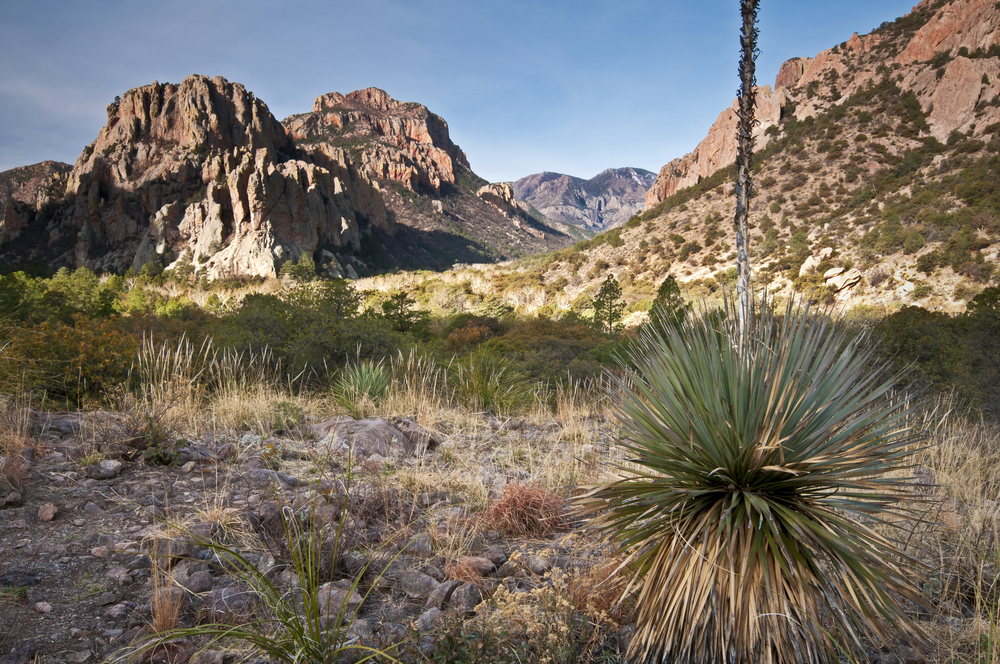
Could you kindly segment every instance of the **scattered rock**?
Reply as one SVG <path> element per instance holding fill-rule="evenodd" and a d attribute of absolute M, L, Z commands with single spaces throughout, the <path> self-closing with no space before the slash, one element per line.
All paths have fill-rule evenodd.
<path fill-rule="evenodd" d="M 441 610 L 436 608 L 432 608 L 427 610 L 415 620 L 415 628 L 421 632 L 428 632 L 444 624 L 448 616 Z"/>
<path fill-rule="evenodd" d="M 483 600 L 482 592 L 475 584 L 469 583 L 464 583 L 456 589 L 450 598 L 449 603 L 451 609 L 460 614 L 472 612 Z"/>
<path fill-rule="evenodd" d="M 183 587 L 193 593 L 198 594 L 209 591 L 213 587 L 214 578 L 209 571 L 199 571 L 191 574 L 183 583 Z"/>
<path fill-rule="evenodd" d="M 406 453 L 410 454 L 421 454 L 436 449 L 439 445 L 441 441 L 439 437 L 415 422 L 411 419 L 398 417 L 392 419 L 392 424 L 398 429 L 403 432 L 407 439 Z"/>
<path fill-rule="evenodd" d="M 432 539 L 430 533 L 422 533 L 409 542 L 404 549 L 405 552 L 415 556 L 424 557 L 430 556 L 432 552 Z"/>
<path fill-rule="evenodd" d="M 400 574 L 397 581 L 399 588 L 405 592 L 411 598 L 429 598 L 433 592 L 441 584 L 431 577 L 418 571 L 412 570 L 406 570 Z"/>
<path fill-rule="evenodd" d="M 46 503 L 38 508 L 37 517 L 38 521 L 43 522 L 49 522 L 54 519 L 58 511 L 57 506 L 51 503 Z"/>
<path fill-rule="evenodd" d="M 377 454 L 386 458 L 403 454 L 411 445 L 405 434 L 400 430 L 382 419 L 353 420 L 352 418 L 337 417 L 314 426 L 313 431 L 320 439 L 320 445 L 335 451 L 346 451 L 350 449 L 353 455 L 364 458 Z"/>
<path fill-rule="evenodd" d="M 442 609 L 446 607 L 450 600 L 452 595 L 457 588 L 462 585 L 463 581 L 453 579 L 442 583 L 429 594 L 425 606 L 426 609 L 435 608 Z"/>
<path fill-rule="evenodd" d="M 26 587 L 35 586 L 41 583 L 43 578 L 41 573 L 27 571 L 19 569 L 14 569 L 4 572 L 0 577 L 0 587 Z"/>
<path fill-rule="evenodd" d="M 29 644 L 0 656 L 0 664 L 27 664 L 35 659 L 37 649 L 34 645 Z"/>
<path fill-rule="evenodd" d="M 552 566 L 551 562 L 547 559 L 541 556 L 535 555 L 527 555 L 524 559 L 524 564 L 526 568 L 534 574 L 538 575 L 542 575 L 551 570 Z"/>
<path fill-rule="evenodd" d="M 255 609 L 255 602 L 254 595 L 250 592 L 237 586 L 214 589 L 206 596 L 203 609 L 207 620 L 211 622 L 218 622 L 233 623 L 244 620 L 250 617 Z"/>
<path fill-rule="evenodd" d="M 50 613 L 53 609 L 52 605 L 47 602 L 36 602 L 34 605 L 35 610 L 39 613 L 45 614 Z"/>

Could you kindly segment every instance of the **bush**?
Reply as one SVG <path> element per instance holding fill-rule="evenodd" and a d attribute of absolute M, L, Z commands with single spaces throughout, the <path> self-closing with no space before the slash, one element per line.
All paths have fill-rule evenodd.
<path fill-rule="evenodd" d="M 33 326 L 8 329 L 10 342 L 0 361 L 0 380 L 4 384 L 21 384 L 25 390 L 43 393 L 50 399 L 78 408 L 87 399 L 100 399 L 114 387 L 127 383 L 131 366 L 135 359 L 139 344 L 137 338 L 124 330 L 117 319 L 89 319 L 81 314 L 74 314 L 70 324 L 59 322 L 43 322 Z"/>

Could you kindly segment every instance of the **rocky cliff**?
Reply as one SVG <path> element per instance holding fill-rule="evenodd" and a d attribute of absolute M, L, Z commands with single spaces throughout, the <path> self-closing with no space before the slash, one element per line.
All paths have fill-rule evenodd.
<path fill-rule="evenodd" d="M 44 161 L 34 165 L 16 168 L 0 173 L 0 219 L 4 219 L 8 205 L 12 205 L 12 216 L 17 208 L 26 209 L 45 205 L 53 194 L 58 194 L 65 186 L 65 177 L 73 167 L 62 162 Z M 11 222 L 16 223 L 12 217 Z"/>
<path fill-rule="evenodd" d="M 509 183 L 490 185 L 473 172 L 463 151 L 451 140 L 447 122 L 418 103 L 396 101 L 382 89 L 370 88 L 345 94 L 334 92 L 316 98 L 312 112 L 292 116 L 282 121 L 300 150 L 316 161 L 334 152 L 343 154 L 357 170 L 377 185 L 398 228 L 394 237 L 371 246 L 361 257 L 381 265 L 399 264 L 443 268 L 457 262 L 478 262 L 510 258 L 564 247 L 578 239 L 571 227 L 537 219 L 506 197 Z"/>
<path fill-rule="evenodd" d="M 552 172 L 529 175 L 513 183 L 514 191 L 517 198 L 528 203 L 549 218 L 594 230 L 601 230 L 622 224 L 643 208 L 646 192 L 654 182 L 656 175 L 643 169 L 631 168 L 606 169 L 590 180 Z"/>
<path fill-rule="evenodd" d="M 190 262 L 197 272 L 211 278 L 228 275 L 275 276 L 283 263 L 309 252 L 333 274 L 344 273 L 334 254 L 342 249 L 360 250 L 361 236 L 374 227 L 391 234 L 393 227 L 376 188 L 335 154 L 320 163 L 303 160 L 288 134 L 263 103 L 240 84 L 193 74 L 178 85 L 157 83 L 129 90 L 107 108 L 108 121 L 94 142 L 86 147 L 69 174 L 58 205 L 4 221 L 0 261 L 9 262 L 18 255 L 59 265 L 75 265 L 119 272 L 151 263 L 167 266 L 178 261 Z"/>
<path fill-rule="evenodd" d="M 757 150 L 764 147 L 781 119 L 816 117 L 883 76 L 880 68 L 893 71 L 902 91 L 914 93 L 927 117 L 930 135 L 943 142 L 954 131 L 979 131 L 1000 119 L 1000 107 L 991 104 L 1000 90 L 1000 74 L 997 57 L 1000 53 L 1000 12 L 995 2 L 984 0 L 922 0 L 909 14 L 867 35 L 854 34 L 850 39 L 813 57 L 791 58 L 779 70 L 773 90 L 768 85 L 757 89 Z M 645 208 L 652 208 L 668 197 L 736 161 L 736 123 L 735 106 L 725 109 L 693 152 L 666 163 L 646 195 Z"/>
<path fill-rule="evenodd" d="M 445 267 L 458 260 L 469 262 L 505 258 L 563 246 L 575 240 L 560 229 L 544 225 L 516 207 L 505 210 L 478 197 L 476 190 L 486 184 L 473 174 L 464 153 L 449 139 L 447 123 L 418 104 L 398 102 L 374 87 L 345 95 L 334 93 L 318 98 L 312 112 L 278 123 L 264 103 L 238 83 L 193 74 L 178 85 L 157 83 L 129 90 L 107 107 L 108 123 L 70 169 L 48 163 L 0 175 L 3 208 L 0 226 L 0 266 L 30 263 L 87 267 L 112 272 L 190 265 L 196 275 L 212 278 L 235 275 L 277 276 L 283 264 L 307 253 L 322 272 L 334 276 L 352 276 L 370 269 L 400 267 Z"/>
<path fill-rule="evenodd" d="M 788 60 L 779 71 L 773 88 L 761 87 L 748 244 L 754 284 L 784 298 L 794 292 L 827 303 L 870 306 L 886 312 L 909 304 L 955 313 L 984 288 L 1000 284 L 1000 3 L 991 0 L 924 0 L 908 14 L 865 35 L 855 35 L 818 55 Z M 667 274 L 677 277 L 690 298 L 707 297 L 735 280 L 735 240 L 731 166 L 735 156 L 735 113 L 726 108 L 695 152 L 666 164 L 648 195 L 649 208 L 613 232 L 554 255 L 539 277 L 545 285 L 564 284 L 561 301 L 570 302 L 597 289 L 610 272 L 619 278 L 630 304 L 649 299 Z"/>

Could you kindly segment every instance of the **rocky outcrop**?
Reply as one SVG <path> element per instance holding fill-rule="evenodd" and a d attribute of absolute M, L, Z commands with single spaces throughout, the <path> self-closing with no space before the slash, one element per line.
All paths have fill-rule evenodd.
<path fill-rule="evenodd" d="M 556 224 L 534 218 L 515 201 L 509 183 L 489 184 L 474 174 L 463 151 L 451 141 L 447 123 L 421 104 L 396 100 L 379 88 L 368 88 L 345 94 L 334 92 L 317 97 L 312 112 L 288 117 L 283 122 L 299 148 L 317 162 L 321 155 L 339 154 L 338 163 L 348 162 L 380 188 L 387 208 L 399 231 L 394 242 L 383 241 L 377 249 L 378 259 L 444 270 L 455 262 L 481 262 L 559 248 L 569 245 L 574 239 Z"/>
<path fill-rule="evenodd" d="M 361 230 L 371 225 L 392 231 L 379 193 L 336 152 L 324 153 L 314 161 L 297 150 L 290 136 L 262 102 L 238 83 L 192 74 L 179 85 L 157 83 L 130 90 L 107 108 L 108 122 L 93 143 L 85 148 L 69 175 L 61 209 L 48 220 L 36 214 L 29 222 L 43 242 L 35 251 L 47 250 L 56 262 L 119 272 L 155 261 L 165 266 L 179 260 L 189 261 L 198 273 L 211 278 L 233 274 L 275 276 L 285 261 L 296 259 L 303 253 L 329 255 L 343 247 L 360 248 Z"/>
<path fill-rule="evenodd" d="M 73 167 L 68 164 L 52 161 L 44 161 L 34 165 L 16 168 L 0 173 L 0 243 L 17 238 L 22 228 L 30 220 L 32 210 L 50 206 L 54 196 L 58 196 L 65 188 L 67 175 Z"/>
<path fill-rule="evenodd" d="M 629 168 L 606 169 L 590 180 L 557 173 L 547 172 L 524 177 L 513 183 L 514 191 L 518 199 L 525 201 L 549 218 L 596 230 L 601 230 L 622 224 L 642 209 L 646 192 L 655 180 L 656 175 L 643 169 Z"/>
<path fill-rule="evenodd" d="M 736 129 L 737 125 L 736 102 L 720 114 L 705 139 L 701 141 L 693 152 L 678 159 L 674 159 L 662 168 L 654 183 L 645 195 L 645 207 L 650 208 L 683 188 L 690 186 L 735 162 L 737 147 Z M 765 133 L 768 128 L 777 124 L 781 117 L 781 110 L 787 98 L 786 90 L 782 88 L 772 91 L 770 85 L 756 88 L 757 96 L 756 117 L 758 121 L 754 134 L 758 150 L 766 144 L 768 138 Z"/>
<path fill-rule="evenodd" d="M 996 10 L 994 0 L 954 0 L 941 6 L 913 36 L 899 55 L 895 58 L 895 62 L 903 65 L 930 60 L 943 51 L 955 54 L 963 47 L 972 52 L 981 49 L 986 52 L 991 46 L 1000 43 L 1000 14 Z M 929 11 L 937 4 L 931 0 L 922 0 L 913 11 Z"/>
<path fill-rule="evenodd" d="M 788 107 L 788 115 L 800 120 L 816 117 L 869 84 L 883 79 L 888 71 L 879 68 L 889 66 L 901 91 L 915 94 L 927 116 L 931 135 L 943 142 L 954 131 L 980 131 L 1000 119 L 1000 107 L 994 102 L 1000 95 L 1000 61 L 995 57 L 986 57 L 1000 42 L 1000 6 L 989 0 L 922 0 L 901 23 L 887 23 L 869 35 L 853 34 L 850 39 L 811 58 L 799 57 L 784 62 L 776 76 L 774 92 L 758 93 L 758 133 L 779 122 L 783 105 Z M 693 184 L 735 161 L 735 107 L 724 110 L 705 138 L 692 153 L 666 163 L 646 197 L 646 208 L 652 207 L 677 191 Z M 943 53 L 949 55 L 944 64 L 928 62 Z"/>
<path fill-rule="evenodd" d="M 507 182 L 501 183 L 492 183 L 479 188 L 476 192 L 477 196 L 497 209 L 506 215 L 510 216 L 514 216 L 518 215 L 520 210 L 517 206 L 513 187 L 511 183 Z"/>
<path fill-rule="evenodd" d="M 300 145 L 318 144 L 361 147 L 361 168 L 370 179 L 395 180 L 414 192 L 427 192 L 440 196 L 443 185 L 456 183 L 458 165 L 470 168 L 465 154 L 450 139 L 447 122 L 420 104 L 399 102 L 379 88 L 365 88 L 345 95 L 335 92 L 317 97 L 311 113 L 292 116 L 283 121 L 289 132 Z"/>
<path fill-rule="evenodd" d="M 968 131 L 973 123 L 985 126 L 1000 119 L 1000 110 L 994 108 L 981 108 L 979 104 L 995 99 L 1000 92 L 1000 65 L 995 58 L 975 60 L 959 56 L 948 63 L 943 75 L 930 96 L 928 123 L 931 127 L 931 135 L 943 142 L 953 130 Z"/>

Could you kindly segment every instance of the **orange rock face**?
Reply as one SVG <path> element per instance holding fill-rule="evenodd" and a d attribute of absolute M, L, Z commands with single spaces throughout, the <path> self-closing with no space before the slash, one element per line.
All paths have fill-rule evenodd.
<path fill-rule="evenodd" d="M 811 57 L 792 58 L 784 63 L 777 74 L 774 93 L 761 94 L 757 115 L 761 131 L 781 119 L 781 106 L 793 101 L 796 120 L 816 117 L 869 84 L 880 81 L 891 73 L 895 83 L 904 92 L 914 93 L 927 117 L 931 135 L 944 142 L 955 129 L 963 132 L 978 131 L 1000 120 L 1000 108 L 994 101 L 1000 94 L 1000 58 L 987 56 L 990 48 L 1000 44 L 1000 6 L 993 0 L 955 0 L 945 3 L 921 0 L 901 27 L 854 36 L 840 45 Z M 666 163 L 646 197 L 646 207 L 651 208 L 667 197 L 730 164 L 735 160 L 735 110 L 731 107 L 723 112 L 693 153 Z M 951 58 L 943 68 L 928 62 L 944 52 Z M 879 166 L 873 162 L 861 165 L 869 170 Z"/>
<path fill-rule="evenodd" d="M 971 52 L 979 48 L 987 50 L 994 44 L 1000 43 L 1000 13 L 996 12 L 995 2 L 991 0 L 955 0 L 942 8 L 925 24 L 920 28 L 895 60 L 899 65 L 929 60 L 942 51 L 957 53 L 958 49 L 965 47 Z M 929 0 L 923 0 L 914 10 L 931 6 Z"/>
<path fill-rule="evenodd" d="M 424 191 L 440 196 L 442 183 L 455 184 L 457 164 L 469 168 L 465 154 L 450 139 L 447 123 L 422 105 L 397 101 L 379 88 L 365 88 L 345 95 L 335 92 L 322 95 L 315 100 L 312 113 L 293 116 L 283 121 L 289 132 L 301 144 L 356 145 L 362 149 L 361 167 L 369 178 L 395 181 L 416 192 Z"/>
<path fill-rule="evenodd" d="M 662 168 L 655 182 L 646 195 L 646 208 L 654 206 L 680 189 L 696 184 L 700 180 L 735 162 L 737 151 L 736 129 L 737 125 L 736 101 L 733 105 L 720 113 L 705 139 L 701 141 L 693 152 L 681 158 L 673 160 Z M 785 96 L 784 88 L 773 92 L 769 85 L 757 88 L 757 103 L 756 116 L 759 123 L 754 133 L 758 148 L 766 144 L 765 130 L 779 121 Z"/>

